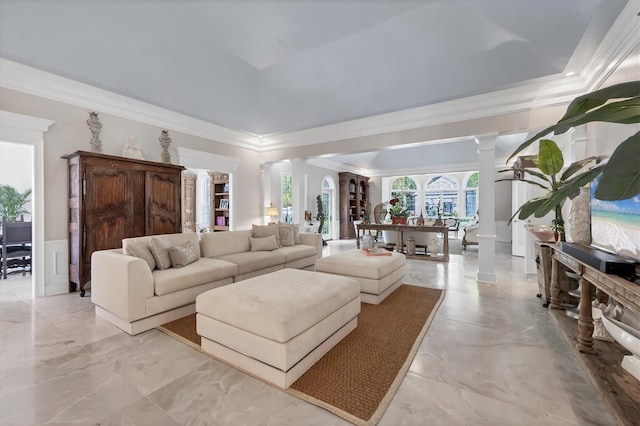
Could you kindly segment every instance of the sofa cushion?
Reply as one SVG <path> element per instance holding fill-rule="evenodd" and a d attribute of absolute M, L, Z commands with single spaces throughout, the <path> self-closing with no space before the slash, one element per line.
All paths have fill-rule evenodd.
<path fill-rule="evenodd" d="M 276 250 L 278 247 L 276 240 L 275 235 L 271 235 L 271 236 L 259 238 L 250 238 L 250 244 L 252 252 L 259 251 L 269 251 Z"/>
<path fill-rule="evenodd" d="M 246 274 L 266 268 L 279 265 L 284 265 L 285 261 L 285 254 L 279 253 L 279 249 L 274 251 L 264 251 L 237 253 L 218 257 L 218 259 L 233 263 L 238 266 L 238 275 Z"/>
<path fill-rule="evenodd" d="M 151 251 L 153 255 L 157 267 L 161 270 L 167 269 L 171 267 L 171 260 L 169 254 L 169 249 L 172 245 L 171 242 L 164 238 L 159 236 L 154 236 L 151 240 Z"/>
<path fill-rule="evenodd" d="M 294 224 L 278 224 L 278 228 L 280 243 L 280 247 L 292 246 L 295 245 L 294 238 Z"/>
<path fill-rule="evenodd" d="M 232 277 L 238 274 L 238 268 L 235 264 L 216 259 L 200 258 L 200 259 L 179 269 L 171 268 L 163 270 L 155 270 L 153 273 L 155 284 L 155 294 L 159 296 L 168 294 L 185 289 L 220 280 Z"/>
<path fill-rule="evenodd" d="M 295 245 L 302 244 L 302 241 L 301 241 L 299 224 L 295 224 L 293 225 L 294 239 L 294 243 Z"/>
<path fill-rule="evenodd" d="M 180 268 L 185 266 L 198 260 L 199 259 L 199 255 L 191 241 L 187 241 L 186 243 L 177 246 L 173 246 L 169 248 L 169 253 L 172 267 L 176 268 Z"/>
<path fill-rule="evenodd" d="M 252 225 L 252 237 L 255 238 L 268 237 L 266 236 L 274 235 L 276 238 L 276 240 L 279 248 L 280 244 L 279 233 L 279 229 L 277 224 L 273 224 L 271 225 L 265 225 L 267 226 L 259 225 Z"/>
<path fill-rule="evenodd" d="M 202 257 L 212 258 L 230 254 L 246 252 L 250 252 L 250 244 L 249 239 L 251 236 L 251 231 L 247 230 L 240 230 L 242 231 L 203 233 L 200 240 Z"/>
<path fill-rule="evenodd" d="M 149 266 L 152 271 L 156 268 L 156 264 L 155 260 L 151 251 L 150 242 L 146 241 L 137 241 L 128 244 L 124 250 L 124 253 L 127 255 L 137 257 L 143 259 Z"/>
<path fill-rule="evenodd" d="M 287 247 L 282 247 L 277 250 L 278 253 L 284 254 L 287 263 L 297 260 L 302 259 L 307 257 L 316 256 L 316 249 L 313 247 L 305 245 L 297 245 L 293 246 Z"/>

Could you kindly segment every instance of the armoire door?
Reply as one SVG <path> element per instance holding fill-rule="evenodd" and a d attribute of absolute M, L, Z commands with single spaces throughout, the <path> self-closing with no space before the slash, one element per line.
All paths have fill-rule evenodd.
<path fill-rule="evenodd" d="M 144 230 L 143 226 L 144 202 L 137 194 L 142 194 L 144 190 L 144 173 L 110 167 L 92 166 L 86 168 L 85 177 L 85 196 L 84 205 L 85 227 L 84 231 L 85 245 L 85 263 L 90 264 L 90 256 L 94 251 L 121 247 L 123 238 L 143 235 Z"/>
<path fill-rule="evenodd" d="M 180 220 L 181 214 L 180 189 L 181 191 L 180 173 L 171 173 L 150 171 L 146 173 L 146 192 L 147 224 L 146 235 L 152 235 L 173 233 L 177 233 L 181 231 L 181 227 Z"/>

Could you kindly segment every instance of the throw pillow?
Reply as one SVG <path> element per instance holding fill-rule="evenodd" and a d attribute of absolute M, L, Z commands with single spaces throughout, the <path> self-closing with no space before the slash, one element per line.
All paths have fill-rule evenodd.
<path fill-rule="evenodd" d="M 156 269 L 156 263 L 152 253 L 150 249 L 149 243 L 142 241 L 138 241 L 127 244 L 127 247 L 125 251 L 126 255 L 132 256 L 143 259 L 149 265 L 150 271 Z"/>
<path fill-rule="evenodd" d="M 198 253 L 191 241 L 187 241 L 185 244 L 178 246 L 173 246 L 169 248 L 169 253 L 171 264 L 174 268 L 180 268 L 196 261 L 199 259 Z"/>
<path fill-rule="evenodd" d="M 302 241 L 301 241 L 299 224 L 294 224 L 293 227 L 294 239 L 294 243 L 295 245 L 299 245 L 302 244 Z"/>
<path fill-rule="evenodd" d="M 278 247 L 280 246 L 279 237 L 278 226 L 275 224 L 271 225 L 262 226 L 258 225 L 252 225 L 252 238 L 260 238 L 267 237 L 272 235 L 275 236 Z"/>
<path fill-rule="evenodd" d="M 171 260 L 169 254 L 169 249 L 171 246 L 171 244 L 163 238 L 154 236 L 151 240 L 151 251 L 155 260 L 157 268 L 161 270 L 167 269 L 171 267 Z"/>
<path fill-rule="evenodd" d="M 250 244 L 252 252 L 257 251 L 271 251 L 277 249 L 278 247 L 276 240 L 275 235 L 270 235 L 270 236 L 258 238 L 254 238 L 250 237 Z"/>
<path fill-rule="evenodd" d="M 290 224 L 278 224 L 279 231 L 280 243 L 280 247 L 293 246 L 295 245 L 294 238 L 294 225 Z"/>

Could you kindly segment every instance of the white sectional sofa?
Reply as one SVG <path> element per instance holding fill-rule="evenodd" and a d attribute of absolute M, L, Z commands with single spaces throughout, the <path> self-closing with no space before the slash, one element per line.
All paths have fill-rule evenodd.
<path fill-rule="evenodd" d="M 196 233 L 173 234 L 124 239 L 122 249 L 97 251 L 92 254 L 91 295 L 98 316 L 112 323 L 129 334 L 134 335 L 195 312 L 195 300 L 198 295 L 211 289 L 284 268 L 308 269 L 312 270 L 316 259 L 322 257 L 322 240 L 320 234 L 308 233 L 296 233 L 297 244 L 279 247 L 273 247 L 273 237 L 252 238 L 252 230 L 209 233 L 202 234 L 200 239 Z M 167 259 L 174 260 L 167 253 L 172 246 L 172 254 L 176 254 L 176 248 L 187 248 L 187 254 L 193 256 L 191 263 L 177 267 L 166 267 Z"/>

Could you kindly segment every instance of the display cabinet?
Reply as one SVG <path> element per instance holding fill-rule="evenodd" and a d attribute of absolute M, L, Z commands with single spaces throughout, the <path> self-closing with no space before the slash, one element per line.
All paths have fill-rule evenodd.
<path fill-rule="evenodd" d="M 368 208 L 369 198 L 369 178 L 364 176 L 359 175 L 352 173 L 344 172 L 339 174 L 340 220 L 340 239 L 352 239 L 356 237 L 355 229 L 353 223 L 354 221 L 359 220 L 367 221 L 366 212 Z"/>

